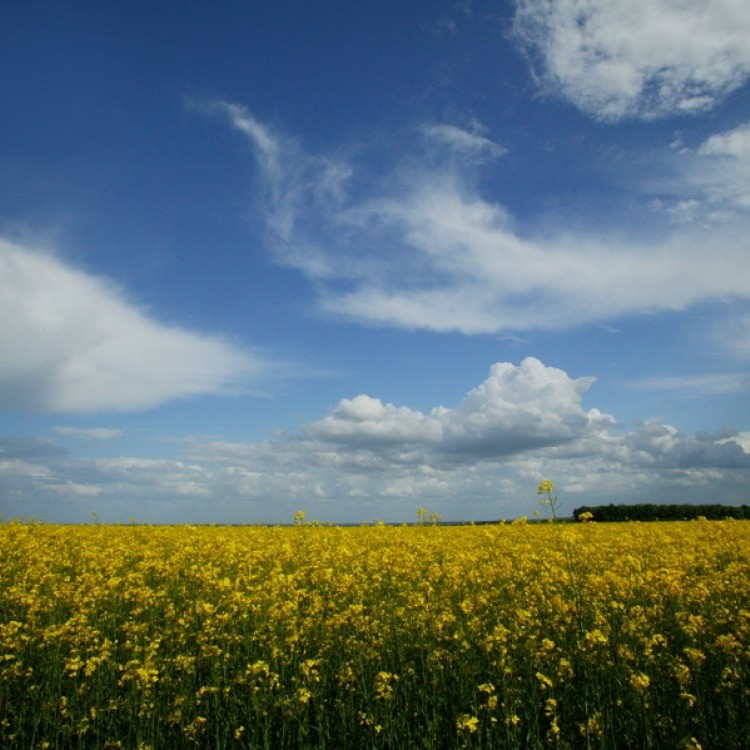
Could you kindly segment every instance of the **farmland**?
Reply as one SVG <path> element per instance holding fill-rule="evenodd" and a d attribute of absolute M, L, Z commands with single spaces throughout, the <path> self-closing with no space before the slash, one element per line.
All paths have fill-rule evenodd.
<path fill-rule="evenodd" d="M 248 527 L 100 525 L 65 526 L 15 522 L 0 524 L 0 746 L 7 748 L 382 748 L 747 748 L 750 719 L 750 522 L 726 520 L 650 524 L 628 523 L 441 525 L 339 527 L 301 523 L 294 527 Z"/>

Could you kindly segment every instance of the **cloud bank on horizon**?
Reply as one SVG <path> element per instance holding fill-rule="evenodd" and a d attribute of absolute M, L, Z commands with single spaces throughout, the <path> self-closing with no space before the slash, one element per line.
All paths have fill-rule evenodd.
<path fill-rule="evenodd" d="M 296 432 L 265 441 L 245 443 L 192 439 L 177 460 L 130 457 L 75 459 L 48 441 L 4 440 L 0 446 L 0 476 L 5 476 L 6 492 L 33 493 L 48 510 L 63 501 L 85 507 L 108 495 L 110 520 L 125 520 L 128 509 L 139 503 L 142 521 L 179 521 L 187 516 L 195 520 L 288 522 L 300 502 L 312 503 L 311 511 L 323 515 L 335 512 L 342 521 L 362 521 L 363 515 L 409 521 L 420 498 L 438 509 L 452 508 L 453 518 L 494 518 L 514 515 L 513 494 L 542 475 L 554 474 L 569 491 L 591 502 L 601 495 L 658 489 L 660 499 L 667 500 L 676 495 L 697 501 L 719 483 L 739 491 L 750 469 L 750 434 L 726 430 L 713 434 L 686 435 L 667 425 L 647 421 L 628 433 L 612 415 L 582 407 L 582 398 L 595 379 L 569 377 L 565 372 L 529 357 L 519 364 L 495 363 L 486 378 L 454 407 L 437 406 L 426 413 L 364 395 L 340 400 L 327 415 Z M 78 439 L 116 439 L 118 435 L 101 430 L 76 433 Z M 459 496 L 464 515 L 453 505 Z"/>
<path fill-rule="evenodd" d="M 86 520 L 88 509 L 107 508 L 106 516 L 154 521 L 285 521 L 303 503 L 324 520 L 411 519 L 415 505 L 430 504 L 448 518 L 486 518 L 519 515 L 517 498 L 542 477 L 551 476 L 579 501 L 746 501 L 750 467 L 750 424 L 741 404 L 750 387 L 750 112 L 726 105 L 750 81 L 750 9 L 732 0 L 687 3 L 670 0 L 516 0 L 496 40 L 525 62 L 528 81 L 514 81 L 514 90 L 563 119 L 576 117 L 602 140 L 590 163 L 558 185 L 545 176 L 565 147 L 563 135 L 538 139 L 535 165 L 524 174 L 531 198 L 522 206 L 509 176 L 526 153 L 518 133 L 457 103 L 402 115 L 399 133 L 358 132 L 326 149 L 299 123 L 229 93 L 208 97 L 179 90 L 185 117 L 231 152 L 227 160 L 249 187 L 239 213 L 253 230 L 234 249 L 267 265 L 248 286 L 259 300 L 290 273 L 295 282 L 277 298 L 294 301 L 304 283 L 310 304 L 289 327 L 290 347 L 332 358 L 321 342 L 336 336 L 344 359 L 354 337 L 393 336 L 393 352 L 409 337 L 428 336 L 442 358 L 460 357 L 454 339 L 551 341 L 580 332 L 586 376 L 572 377 L 574 366 L 554 367 L 555 345 L 514 358 L 492 356 L 488 377 L 461 397 L 456 385 L 434 391 L 428 368 L 399 376 L 418 383 L 403 399 L 381 396 L 376 375 L 390 367 L 374 354 L 356 365 L 370 386 L 319 399 L 288 427 L 242 438 L 231 406 L 223 427 L 185 429 L 189 413 L 168 412 L 212 395 L 242 404 L 258 390 L 273 390 L 285 367 L 239 318 L 226 328 L 170 321 L 148 297 L 115 281 L 104 260 L 76 264 L 61 251 L 45 251 L 7 231 L 0 238 L 0 408 L 11 414 L 55 417 L 35 435 L 21 430 L 0 439 L 0 483 L 5 515 L 39 515 L 56 520 Z M 659 315 L 692 316 L 712 347 L 697 366 L 622 375 L 623 394 L 676 394 L 683 399 L 735 399 L 731 425 L 684 432 L 653 412 L 628 425 L 616 409 L 585 406 L 607 361 L 593 359 L 585 340 L 593 328 Z M 213 236 L 201 251 L 217 269 L 232 254 Z M 309 317 L 324 328 L 317 345 L 292 338 Z M 208 214 L 197 199 L 183 234 L 190 234 Z M 460 23 L 443 21 L 444 36 L 460 34 Z M 480 16 L 477 7 L 465 6 L 462 24 Z M 170 451 L 152 447 L 166 436 L 178 447 Z M 407 405 L 422 386 L 423 406 Z M 705 324 L 695 310 L 711 308 Z M 651 340 L 654 356 L 663 343 Z"/>

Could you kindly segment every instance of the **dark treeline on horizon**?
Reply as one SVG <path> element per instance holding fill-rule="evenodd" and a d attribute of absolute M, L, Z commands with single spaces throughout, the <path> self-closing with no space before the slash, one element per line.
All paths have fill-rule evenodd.
<path fill-rule="evenodd" d="M 750 506 L 746 505 L 738 506 L 730 506 L 718 504 L 635 504 L 631 505 L 621 504 L 611 504 L 599 506 L 582 506 L 573 510 L 573 519 L 579 519 L 582 513 L 591 513 L 591 521 L 627 521 L 690 520 L 701 517 L 711 520 L 719 520 L 727 518 L 738 519 L 750 519 Z"/>

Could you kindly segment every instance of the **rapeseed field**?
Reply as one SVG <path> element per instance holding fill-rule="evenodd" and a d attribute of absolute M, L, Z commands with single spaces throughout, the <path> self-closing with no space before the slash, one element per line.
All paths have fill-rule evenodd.
<path fill-rule="evenodd" d="M 68 526 L 13 522 L 0 524 L 0 748 L 113 748 L 163 750 L 182 748 L 628 748 L 742 748 L 750 744 L 750 523 L 740 521 L 606 524 L 524 523 L 453 527 L 440 525 L 336 527 L 303 523 L 288 527 Z"/>

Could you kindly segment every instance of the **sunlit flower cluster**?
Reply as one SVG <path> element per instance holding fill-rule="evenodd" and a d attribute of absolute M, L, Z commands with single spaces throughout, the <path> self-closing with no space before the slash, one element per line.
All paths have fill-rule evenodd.
<path fill-rule="evenodd" d="M 750 523 L 736 521 L 647 524 L 580 524 L 526 523 L 451 527 L 433 523 L 399 527 L 379 525 L 345 528 L 308 524 L 301 513 L 289 527 L 230 527 L 62 526 L 10 523 L 0 526 L 0 745 L 4 748 L 162 748 L 573 747 L 737 747 L 750 733 Z"/>

